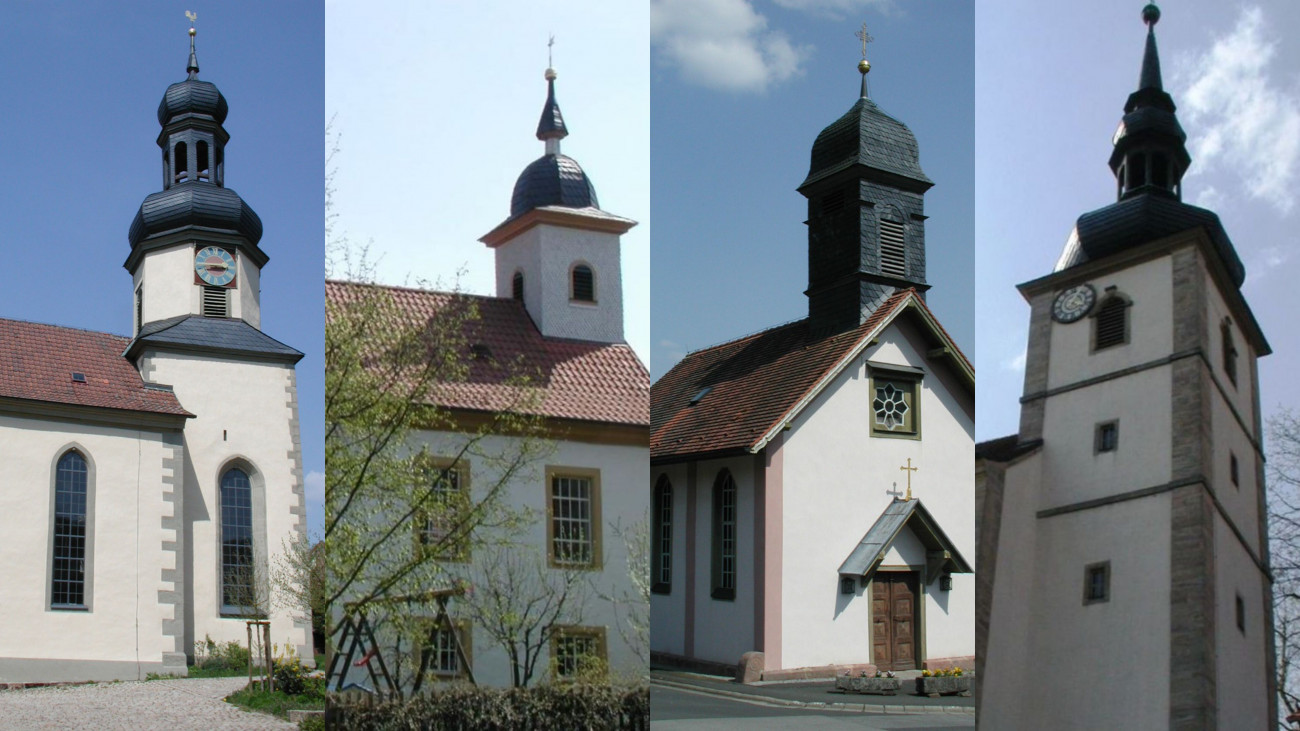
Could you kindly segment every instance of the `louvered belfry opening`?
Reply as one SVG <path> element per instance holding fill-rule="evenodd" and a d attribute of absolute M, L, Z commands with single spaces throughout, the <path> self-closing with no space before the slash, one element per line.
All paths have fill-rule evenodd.
<path fill-rule="evenodd" d="M 903 224 L 897 221 L 881 218 L 880 223 L 880 264 L 881 272 L 886 275 L 903 278 L 907 275 L 905 240 L 905 229 Z"/>
<path fill-rule="evenodd" d="M 1113 296 L 1106 299 L 1101 305 L 1095 318 L 1095 349 L 1098 350 L 1127 343 L 1127 317 L 1128 303 L 1123 299 L 1117 296 Z"/>
<path fill-rule="evenodd" d="M 524 276 L 522 272 L 517 272 L 513 275 L 512 282 L 512 297 L 514 300 L 522 302 L 524 299 Z"/>
<path fill-rule="evenodd" d="M 202 289 L 201 314 L 205 317 L 229 318 L 229 302 L 228 291 L 223 287 L 204 286 Z"/>
<path fill-rule="evenodd" d="M 576 301 L 589 302 L 594 302 L 594 277 L 591 267 L 584 265 L 576 265 L 572 271 L 572 299 Z"/>

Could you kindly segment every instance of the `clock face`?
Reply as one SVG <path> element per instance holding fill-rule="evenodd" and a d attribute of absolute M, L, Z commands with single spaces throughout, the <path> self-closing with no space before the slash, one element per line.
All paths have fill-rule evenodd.
<path fill-rule="evenodd" d="M 197 252 L 195 259 L 195 269 L 196 275 L 201 282 L 213 286 L 230 286 L 235 278 L 235 262 L 230 253 L 223 249 L 213 246 L 207 246 Z"/>
<path fill-rule="evenodd" d="M 1095 291 L 1090 284 L 1082 284 L 1061 292 L 1054 301 L 1052 311 L 1053 319 L 1064 324 L 1074 322 L 1085 316 L 1091 310 L 1096 298 Z"/>

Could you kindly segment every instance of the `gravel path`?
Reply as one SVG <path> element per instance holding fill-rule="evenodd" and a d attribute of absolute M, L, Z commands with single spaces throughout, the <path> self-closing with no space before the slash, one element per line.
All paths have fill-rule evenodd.
<path fill-rule="evenodd" d="M 132 731 L 198 729 L 209 731 L 232 729 L 272 730 L 297 729 L 295 725 L 266 714 L 248 712 L 225 702 L 223 698 L 246 684 L 246 679 L 235 677 L 122 682 L 50 687 L 0 692 L 0 728 L 21 731 L 44 729 L 100 731 L 127 729 Z"/>

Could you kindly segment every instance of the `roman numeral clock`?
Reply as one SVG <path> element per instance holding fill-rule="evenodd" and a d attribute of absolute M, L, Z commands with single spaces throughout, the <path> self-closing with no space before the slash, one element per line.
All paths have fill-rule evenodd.
<path fill-rule="evenodd" d="M 224 249 L 214 246 L 206 246 L 197 252 L 195 258 L 195 265 L 196 283 L 210 286 L 230 288 L 234 286 L 235 276 L 235 262 L 231 254 Z"/>

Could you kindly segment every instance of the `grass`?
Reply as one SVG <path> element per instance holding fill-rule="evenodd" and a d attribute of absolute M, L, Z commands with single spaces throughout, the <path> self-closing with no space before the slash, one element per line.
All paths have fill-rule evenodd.
<path fill-rule="evenodd" d="M 323 710 L 325 706 L 324 696 L 310 691 L 300 695 L 288 695 L 279 691 L 269 692 L 253 687 L 247 687 L 225 698 L 228 702 L 246 709 L 270 714 L 283 718 L 287 718 L 289 710 Z"/>

